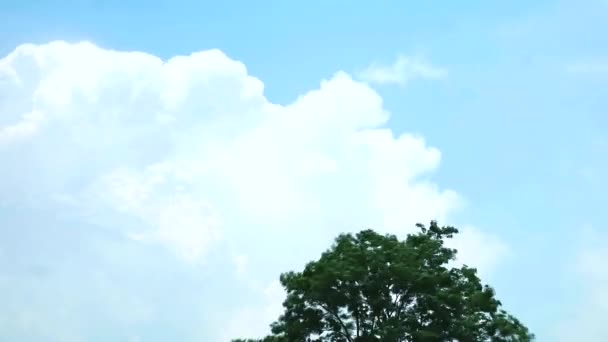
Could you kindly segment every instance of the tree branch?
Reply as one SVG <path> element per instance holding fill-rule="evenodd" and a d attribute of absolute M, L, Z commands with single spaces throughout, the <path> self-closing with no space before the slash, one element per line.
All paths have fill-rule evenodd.
<path fill-rule="evenodd" d="M 317 304 L 325 311 L 333 316 L 338 322 L 344 331 L 342 334 L 349 342 L 354 342 L 347 327 L 346 326 L 340 318 L 339 315 L 328 308 L 321 303 Z"/>

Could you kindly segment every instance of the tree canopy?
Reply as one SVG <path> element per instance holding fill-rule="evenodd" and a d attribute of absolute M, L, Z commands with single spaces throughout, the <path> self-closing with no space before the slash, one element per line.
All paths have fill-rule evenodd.
<path fill-rule="evenodd" d="M 492 288 L 482 284 L 475 269 L 467 266 L 451 267 L 449 262 L 455 259 L 456 250 L 445 247 L 444 242 L 459 231 L 451 226 L 441 227 L 433 220 L 428 227 L 418 223 L 419 232 L 407 236 L 405 240 L 399 240 L 395 235 L 382 235 L 368 229 L 355 234 L 343 234 L 337 237 L 332 247 L 321 255 L 319 260 L 308 263 L 302 272 L 289 272 L 281 275 L 280 280 L 287 293 L 287 297 L 283 304 L 284 312 L 271 327 L 271 335 L 261 339 L 239 339 L 232 342 L 373 342 L 377 341 L 390 342 L 526 342 L 535 340 L 533 334 L 516 318 L 504 311 Z"/>

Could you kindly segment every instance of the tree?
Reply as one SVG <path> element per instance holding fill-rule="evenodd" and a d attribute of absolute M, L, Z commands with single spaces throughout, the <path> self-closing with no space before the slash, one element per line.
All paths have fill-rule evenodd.
<path fill-rule="evenodd" d="M 258 340 L 234 340 L 233 342 L 371 342 L 379 341 L 412 342 L 524 342 L 533 341 L 534 337 L 520 321 L 503 310 L 491 287 L 482 285 L 475 269 L 467 266 L 450 267 L 449 262 L 455 259 L 456 250 L 445 247 L 443 242 L 459 232 L 454 227 L 439 227 L 436 221 L 432 221 L 429 227 L 418 223 L 419 233 L 409 235 L 402 242 L 395 235 L 382 235 L 370 230 L 364 230 L 355 235 L 343 234 L 337 237 L 333 246 L 321 256 L 319 260 L 308 263 L 302 272 L 289 272 L 281 275 L 280 280 L 287 292 L 287 297 L 283 304 L 285 311 L 271 327 L 272 335 Z"/>

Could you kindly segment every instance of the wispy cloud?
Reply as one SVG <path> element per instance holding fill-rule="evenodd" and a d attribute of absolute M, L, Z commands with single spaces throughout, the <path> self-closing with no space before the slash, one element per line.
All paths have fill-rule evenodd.
<path fill-rule="evenodd" d="M 448 75 L 446 69 L 437 67 L 420 57 L 412 57 L 400 56 L 390 65 L 385 65 L 377 63 L 373 63 L 365 69 L 358 73 L 359 78 L 369 83 L 382 84 L 394 84 L 403 85 L 414 79 L 441 79 Z"/>
<path fill-rule="evenodd" d="M 571 64 L 567 66 L 567 71 L 571 73 L 580 74 L 604 74 L 608 73 L 608 60 L 597 60 L 595 61 L 588 61 L 578 62 Z"/>

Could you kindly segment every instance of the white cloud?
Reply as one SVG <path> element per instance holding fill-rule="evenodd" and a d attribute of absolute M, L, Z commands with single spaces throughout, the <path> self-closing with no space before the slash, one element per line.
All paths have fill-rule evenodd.
<path fill-rule="evenodd" d="M 482 279 L 489 275 L 497 267 L 500 262 L 510 254 L 509 246 L 495 236 L 491 235 L 471 226 L 464 226 L 453 240 L 448 240 L 447 247 L 458 249 L 457 258 L 457 263 L 466 265 L 477 268 L 478 272 Z"/>
<path fill-rule="evenodd" d="M 422 138 L 406 134 L 396 136 L 390 129 L 383 127 L 389 117 L 377 92 L 340 72 L 288 106 L 273 105 L 264 97 L 262 82 L 248 75 L 244 66 L 216 50 L 175 57 L 165 62 L 151 55 L 105 50 L 88 43 L 54 42 L 43 46 L 23 45 L 0 61 L 5 80 L 3 92 L 20 95 L 5 105 L 8 115 L 3 119 L 2 133 L 29 122 L 32 112 L 42 119 L 16 144 L 6 147 L 3 162 L 15 164 L 14 168 L 2 171 L 2 186 L 10 196 L 68 198 L 92 212 L 107 209 L 103 214 L 123 215 L 138 219 L 147 230 L 127 233 L 144 241 L 159 241 L 189 260 L 202 257 L 210 244 L 221 236 L 223 217 L 251 225 L 286 226 L 310 216 L 321 221 L 331 217 L 342 217 L 342 229 L 367 225 L 395 232 L 430 218 L 442 219 L 461 202 L 455 193 L 417 179 L 437 168 L 440 158 L 439 150 L 427 146 Z M 20 172 L 35 167 L 36 173 Z"/>
<path fill-rule="evenodd" d="M 168 170 L 165 165 L 160 164 L 147 167 L 144 172 L 138 173 L 128 170 L 115 170 L 106 175 L 100 177 L 97 182 L 91 188 L 89 197 L 95 205 L 105 204 L 119 212 L 123 212 L 136 218 L 141 222 L 155 228 L 149 232 L 129 232 L 128 236 L 138 241 L 159 243 L 169 248 L 185 260 L 195 262 L 203 256 L 210 244 L 221 239 L 220 220 L 208 202 L 202 199 L 178 186 L 168 190 L 160 190 L 172 182 L 167 177 Z"/>
<path fill-rule="evenodd" d="M 19 139 L 23 139 L 35 134 L 42 120 L 42 116 L 39 112 L 34 111 L 23 114 L 22 120 L 12 125 L 1 128 L 0 133 L 0 145 L 11 143 Z"/>
<path fill-rule="evenodd" d="M 381 97 L 365 83 L 355 81 L 347 74 L 340 71 L 289 105 L 274 104 L 265 99 L 263 82 L 247 74 L 245 66 L 215 49 L 164 60 L 144 53 L 106 50 L 89 43 L 54 42 L 43 45 L 22 45 L 0 61 L 0 94 L 7 94 L 0 107 L 0 203 L 36 206 L 49 205 L 101 227 L 114 229 L 135 241 L 164 247 L 180 259 L 192 263 L 204 261 L 212 248 L 222 243 L 248 257 L 245 264 L 264 282 L 317 256 L 339 232 L 369 227 L 403 236 L 417 223 L 437 219 L 444 222 L 450 213 L 463 204 L 458 194 L 430 182 L 428 176 L 440 165 L 440 151 L 427 145 L 422 137 L 394 132 L 386 126 L 390 114 L 383 107 Z M 420 61 L 401 59 L 392 67 L 373 76 L 375 82 L 402 82 L 419 77 L 441 77 L 445 73 Z M 489 269 L 502 250 L 484 242 L 496 240 L 475 230 L 461 236 L 470 264 L 486 263 Z M 236 260 L 237 273 L 244 270 L 244 259 Z M 277 312 L 263 306 L 269 317 Z M 247 317 L 260 315 L 243 313 Z"/>
<path fill-rule="evenodd" d="M 382 65 L 377 63 L 373 63 L 365 69 L 359 72 L 358 76 L 363 80 L 370 83 L 379 84 L 396 84 L 403 85 L 415 79 L 439 79 L 444 78 L 447 74 L 446 70 L 432 65 L 423 59 L 418 57 L 411 57 L 399 56 L 392 65 Z"/>

